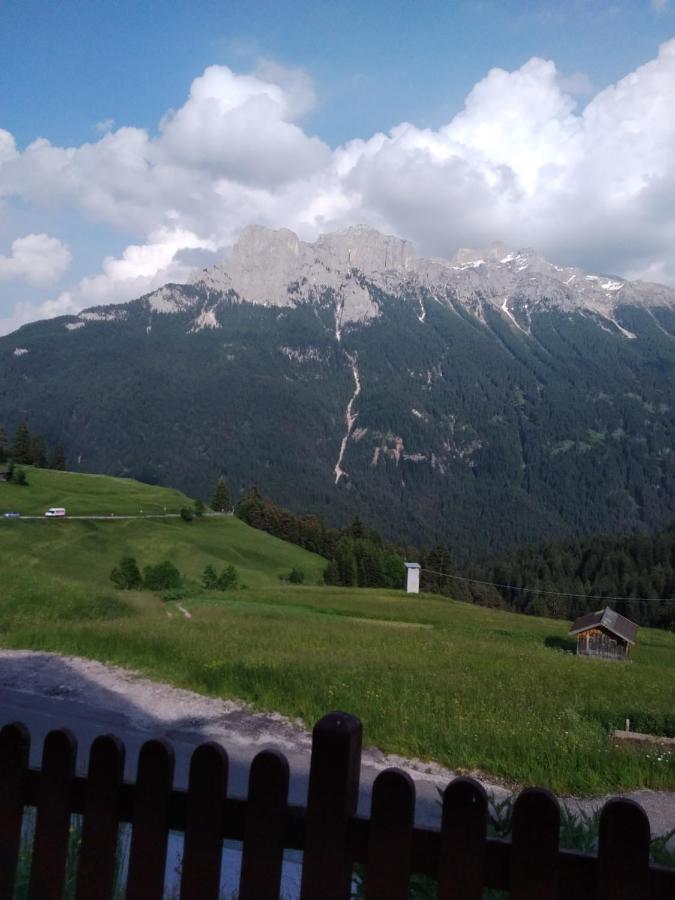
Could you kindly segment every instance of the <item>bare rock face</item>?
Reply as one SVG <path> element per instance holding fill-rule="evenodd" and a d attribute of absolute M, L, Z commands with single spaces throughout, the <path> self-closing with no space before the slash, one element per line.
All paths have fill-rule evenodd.
<path fill-rule="evenodd" d="M 460 304 L 483 321 L 487 307 L 494 307 L 514 327 L 528 333 L 533 312 L 549 309 L 585 312 L 607 320 L 627 337 L 633 336 L 616 323 L 614 310 L 623 305 L 675 306 L 675 290 L 661 285 L 627 281 L 617 276 L 588 273 L 578 267 L 562 267 L 549 262 L 536 250 L 529 248 L 513 251 L 498 242 L 483 250 L 459 249 L 451 260 L 419 258 L 410 242 L 361 225 L 322 235 L 313 243 L 302 241 L 292 231 L 252 225 L 243 231 L 227 262 L 194 273 L 190 283 L 218 296 L 233 293 L 240 301 L 271 306 L 290 306 L 315 301 L 329 292 L 335 305 L 336 337 L 345 323 L 364 321 L 379 314 L 379 308 L 371 294 L 373 287 L 419 306 L 420 321 L 425 321 L 425 303 L 431 299 L 449 306 Z M 181 301 L 164 288 L 148 299 L 154 310 L 168 312 Z"/>
<path fill-rule="evenodd" d="M 250 226 L 244 230 L 227 263 L 196 273 L 190 281 L 221 291 L 234 290 L 242 300 L 266 305 L 287 306 L 311 300 L 325 288 L 335 291 L 343 322 L 364 320 L 377 314 L 377 309 L 365 287 L 354 283 L 352 275 L 357 271 L 372 279 L 389 269 L 395 272 L 414 271 L 417 257 L 411 243 L 364 226 L 358 226 L 322 236 L 313 244 L 302 241 L 288 229 L 273 230 L 257 226 Z"/>

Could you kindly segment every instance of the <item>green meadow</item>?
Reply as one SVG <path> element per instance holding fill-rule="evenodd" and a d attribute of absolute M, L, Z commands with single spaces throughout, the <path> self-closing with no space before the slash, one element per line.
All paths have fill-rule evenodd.
<path fill-rule="evenodd" d="M 145 485 L 133 480 L 99 475 L 72 473 L 21 466 L 27 475 L 28 485 L 22 486 L 0 482 L 0 515 L 7 511 L 15 511 L 25 515 L 42 515 L 49 507 L 64 507 L 69 515 L 126 515 L 178 513 L 182 507 L 190 505 L 194 502 L 177 490 Z"/>
<path fill-rule="evenodd" d="M 629 751 L 612 747 L 608 732 L 629 719 L 671 728 L 675 699 L 675 634 L 641 628 L 632 662 L 625 664 L 575 658 L 566 639 L 569 623 L 489 610 L 430 595 L 411 597 L 396 591 L 332 588 L 321 585 L 323 559 L 252 529 L 234 518 L 210 518 L 189 523 L 178 520 L 70 521 L 0 521 L 0 646 L 57 651 L 124 665 L 165 681 L 211 695 L 246 700 L 255 708 L 303 718 L 308 725 L 331 709 L 346 709 L 363 719 L 365 742 L 391 752 L 434 760 L 463 771 L 480 772 L 508 783 L 541 784 L 561 793 L 594 794 L 642 787 L 675 789 L 675 758 L 664 750 Z M 119 592 L 109 582 L 110 570 L 126 552 L 135 556 L 141 566 L 170 558 L 185 576 L 185 597 L 179 602 L 193 616 L 187 619 L 176 605 L 148 592 Z M 209 562 L 217 569 L 234 563 L 246 588 L 227 592 L 202 591 L 198 582 Z M 305 572 L 305 585 L 289 585 L 278 580 L 294 567 Z M 161 505 L 161 489 L 136 485 L 139 498 L 148 489 Z"/>

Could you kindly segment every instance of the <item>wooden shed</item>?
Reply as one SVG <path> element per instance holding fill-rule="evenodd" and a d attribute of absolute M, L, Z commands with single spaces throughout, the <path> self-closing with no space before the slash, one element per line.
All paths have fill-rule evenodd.
<path fill-rule="evenodd" d="M 577 636 L 577 655 L 618 660 L 628 660 L 631 646 L 635 645 L 638 625 L 615 611 L 607 607 L 599 611 L 582 616 L 575 621 L 569 633 Z"/>

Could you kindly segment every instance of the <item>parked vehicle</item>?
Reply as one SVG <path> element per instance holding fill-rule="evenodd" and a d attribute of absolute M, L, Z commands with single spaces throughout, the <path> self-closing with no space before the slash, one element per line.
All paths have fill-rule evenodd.
<path fill-rule="evenodd" d="M 45 513 L 45 517 L 66 517 L 66 512 L 65 508 L 55 508 L 57 507 L 48 509 Z"/>
<path fill-rule="evenodd" d="M 20 513 L 13 511 L 8 511 L 3 514 L 5 518 L 20 518 Z"/>

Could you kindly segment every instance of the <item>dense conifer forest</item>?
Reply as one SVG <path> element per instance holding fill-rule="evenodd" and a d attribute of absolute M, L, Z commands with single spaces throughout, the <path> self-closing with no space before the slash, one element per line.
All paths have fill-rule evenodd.
<path fill-rule="evenodd" d="M 527 547 L 461 567 L 447 547 L 419 548 L 387 545 L 378 533 L 357 518 L 345 529 L 332 528 L 317 516 L 298 517 L 265 498 L 255 488 L 248 491 L 235 513 L 250 525 L 320 554 L 330 560 L 324 576 L 327 583 L 368 587 L 404 587 L 403 557 L 416 560 L 422 565 L 421 589 L 481 605 L 554 618 L 572 619 L 607 604 L 642 626 L 675 628 L 675 525 L 655 535 L 603 535 Z"/>

